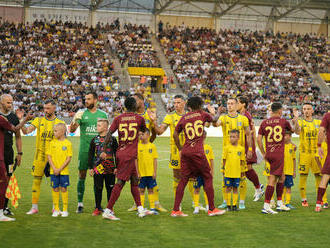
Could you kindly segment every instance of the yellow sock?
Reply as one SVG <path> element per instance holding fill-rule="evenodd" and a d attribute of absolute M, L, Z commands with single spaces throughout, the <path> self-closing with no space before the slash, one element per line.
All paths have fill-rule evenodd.
<path fill-rule="evenodd" d="M 238 201 L 238 193 L 233 193 L 233 206 L 236 206 Z"/>
<path fill-rule="evenodd" d="M 322 178 L 320 175 L 316 175 L 315 178 L 315 182 L 316 192 L 318 192 L 318 188 L 321 181 L 321 177 Z"/>
<path fill-rule="evenodd" d="M 203 192 L 204 196 L 205 206 L 206 206 L 210 205 L 208 203 L 208 199 L 206 194 L 204 190 L 204 194 Z"/>
<path fill-rule="evenodd" d="M 154 200 L 155 203 L 159 203 L 159 189 L 158 185 L 153 188 Z"/>
<path fill-rule="evenodd" d="M 227 194 L 227 205 L 230 206 L 231 206 L 231 195 L 232 197 L 231 192 L 230 192 L 228 193 Z"/>
<path fill-rule="evenodd" d="M 246 178 L 242 179 L 241 178 L 239 189 L 240 196 L 240 200 L 241 200 L 245 201 L 246 197 L 247 189 Z"/>
<path fill-rule="evenodd" d="M 307 179 L 308 175 L 306 174 L 300 174 L 299 184 L 301 199 L 307 199 L 306 196 L 306 189 Z"/>
<path fill-rule="evenodd" d="M 285 204 L 290 204 L 291 198 L 291 193 L 286 192 L 286 199 Z"/>
<path fill-rule="evenodd" d="M 177 178 L 173 178 L 173 188 L 174 198 L 176 194 L 176 190 L 178 186 L 179 180 Z"/>
<path fill-rule="evenodd" d="M 188 188 L 192 199 L 194 199 L 194 189 L 193 184 L 194 186 L 194 181 L 189 181 L 188 184 Z"/>
<path fill-rule="evenodd" d="M 62 194 L 63 209 L 64 212 L 66 212 L 68 211 L 68 191 L 60 193 Z"/>
<path fill-rule="evenodd" d="M 222 181 L 222 189 L 223 201 L 227 202 L 227 198 L 226 187 L 223 179 Z"/>
<path fill-rule="evenodd" d="M 322 200 L 324 204 L 327 203 L 328 203 L 327 196 L 327 192 L 325 192 L 323 197 Z"/>
<path fill-rule="evenodd" d="M 155 209 L 155 194 L 148 194 L 149 203 L 150 209 Z"/>
<path fill-rule="evenodd" d="M 282 197 L 282 201 L 284 202 L 287 190 L 286 186 L 285 188 L 284 186 Z"/>
<path fill-rule="evenodd" d="M 145 194 L 140 194 L 140 199 L 142 207 L 144 207 L 145 199 Z"/>
<path fill-rule="evenodd" d="M 194 193 L 194 199 L 193 197 L 194 203 L 194 207 L 198 207 L 199 206 L 199 202 L 200 194 L 198 193 Z"/>
<path fill-rule="evenodd" d="M 40 187 L 42 178 L 41 177 L 39 178 L 35 178 L 33 179 L 32 192 L 32 204 L 38 204 L 40 193 Z"/>
<path fill-rule="evenodd" d="M 56 211 L 60 211 L 59 208 L 59 201 L 60 195 L 59 191 L 57 192 L 54 191 L 54 188 L 52 191 L 53 204 L 55 212 Z"/>

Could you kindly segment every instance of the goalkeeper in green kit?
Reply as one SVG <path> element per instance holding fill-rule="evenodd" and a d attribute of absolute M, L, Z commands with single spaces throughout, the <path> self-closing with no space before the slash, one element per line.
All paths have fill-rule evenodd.
<path fill-rule="evenodd" d="M 88 92 L 85 96 L 85 103 L 86 109 L 79 110 L 75 115 L 70 126 L 70 132 L 72 133 L 76 131 L 79 125 L 80 127 L 80 141 L 78 163 L 79 177 L 77 187 L 77 192 L 78 202 L 77 213 L 82 213 L 84 208 L 83 203 L 83 199 L 85 188 L 85 183 L 86 173 L 88 169 L 88 158 L 89 146 L 91 141 L 94 137 L 98 135 L 97 128 L 97 123 L 98 119 L 108 119 L 108 115 L 103 111 L 97 108 L 97 103 L 98 97 L 95 92 Z"/>

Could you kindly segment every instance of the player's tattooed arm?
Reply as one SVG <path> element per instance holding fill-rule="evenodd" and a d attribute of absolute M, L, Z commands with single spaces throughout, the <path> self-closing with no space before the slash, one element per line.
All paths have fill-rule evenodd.
<path fill-rule="evenodd" d="M 260 151 L 263 157 L 265 157 L 265 152 L 263 144 L 263 136 L 259 134 L 257 137 L 257 143 Z"/>
<path fill-rule="evenodd" d="M 299 135 L 301 131 L 301 128 L 300 128 L 298 120 L 299 116 L 299 112 L 297 108 L 293 108 L 293 118 L 292 120 L 294 131 L 297 135 Z"/>
<path fill-rule="evenodd" d="M 216 112 L 214 107 L 209 104 L 208 104 L 207 108 L 209 112 L 212 116 L 213 117 L 213 121 L 212 122 L 214 127 L 220 126 L 221 123 L 219 119 L 220 115 L 223 113 L 223 109 L 222 106 L 219 107 L 217 112 Z"/>
<path fill-rule="evenodd" d="M 104 143 L 104 147 L 107 147 L 110 143 L 112 140 L 112 135 L 113 133 L 109 130 L 106 136 Z M 103 151 L 100 155 L 100 158 L 103 160 L 105 160 L 107 157 L 106 153 L 104 152 Z"/>
<path fill-rule="evenodd" d="M 182 147 L 180 143 L 179 134 L 176 130 L 175 130 L 173 134 L 173 137 L 176 145 L 179 151 L 181 151 Z"/>
<path fill-rule="evenodd" d="M 324 153 L 323 149 L 321 145 L 325 140 L 325 129 L 322 125 L 319 129 L 318 138 L 318 144 L 317 142 L 318 149 L 318 153 L 322 160 L 323 156 L 324 158 Z"/>
<path fill-rule="evenodd" d="M 21 129 L 24 134 L 27 134 L 35 130 L 36 128 L 37 127 L 33 126 L 32 125 L 26 128 L 24 126 L 26 123 L 34 118 L 34 115 L 30 112 L 29 111 L 22 121 L 18 125 L 14 127 L 13 131 L 16 132 L 17 132 Z M 30 131 L 25 133 L 24 130 L 27 131 L 25 130 Z"/>
<path fill-rule="evenodd" d="M 156 134 L 159 135 L 163 134 L 166 130 L 168 126 L 167 124 L 163 123 L 159 126 L 157 122 L 157 115 L 155 111 L 152 111 L 148 109 L 148 114 L 152 123 L 154 124 L 154 128 L 153 128 Z M 152 139 L 152 136 L 151 137 Z"/>
<path fill-rule="evenodd" d="M 252 146 L 253 140 L 250 128 L 249 127 L 248 125 L 246 128 L 245 126 L 245 131 L 247 138 L 248 149 L 247 156 L 248 159 L 252 158 Z"/>

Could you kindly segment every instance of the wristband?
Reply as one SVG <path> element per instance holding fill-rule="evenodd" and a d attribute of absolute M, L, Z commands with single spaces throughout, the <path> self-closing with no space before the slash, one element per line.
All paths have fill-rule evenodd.
<path fill-rule="evenodd" d="M 23 155 L 23 152 L 19 152 L 16 154 L 20 155 Z"/>
<path fill-rule="evenodd" d="M 321 147 L 321 144 L 318 143 L 317 146 L 320 147 Z"/>

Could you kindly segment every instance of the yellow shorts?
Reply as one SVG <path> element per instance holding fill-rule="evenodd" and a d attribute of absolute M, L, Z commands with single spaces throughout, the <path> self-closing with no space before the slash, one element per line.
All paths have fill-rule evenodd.
<path fill-rule="evenodd" d="M 265 161 L 264 172 L 263 170 L 263 175 L 268 177 L 269 175 L 270 177 L 270 163 Z"/>
<path fill-rule="evenodd" d="M 309 173 L 309 169 L 311 169 L 312 173 L 315 174 L 316 174 L 321 172 L 315 159 L 315 157 L 318 155 L 314 153 L 301 153 L 303 152 L 299 153 L 299 173 L 302 174 L 307 174 Z"/>
<path fill-rule="evenodd" d="M 31 174 L 34 176 L 40 177 L 44 176 L 44 170 L 48 161 L 46 160 L 34 160 L 32 168 L 32 170 Z"/>
<path fill-rule="evenodd" d="M 174 169 L 181 169 L 181 165 L 180 158 L 179 154 L 175 155 L 172 155 L 172 153 L 170 159 L 169 164 L 169 168 Z"/>

